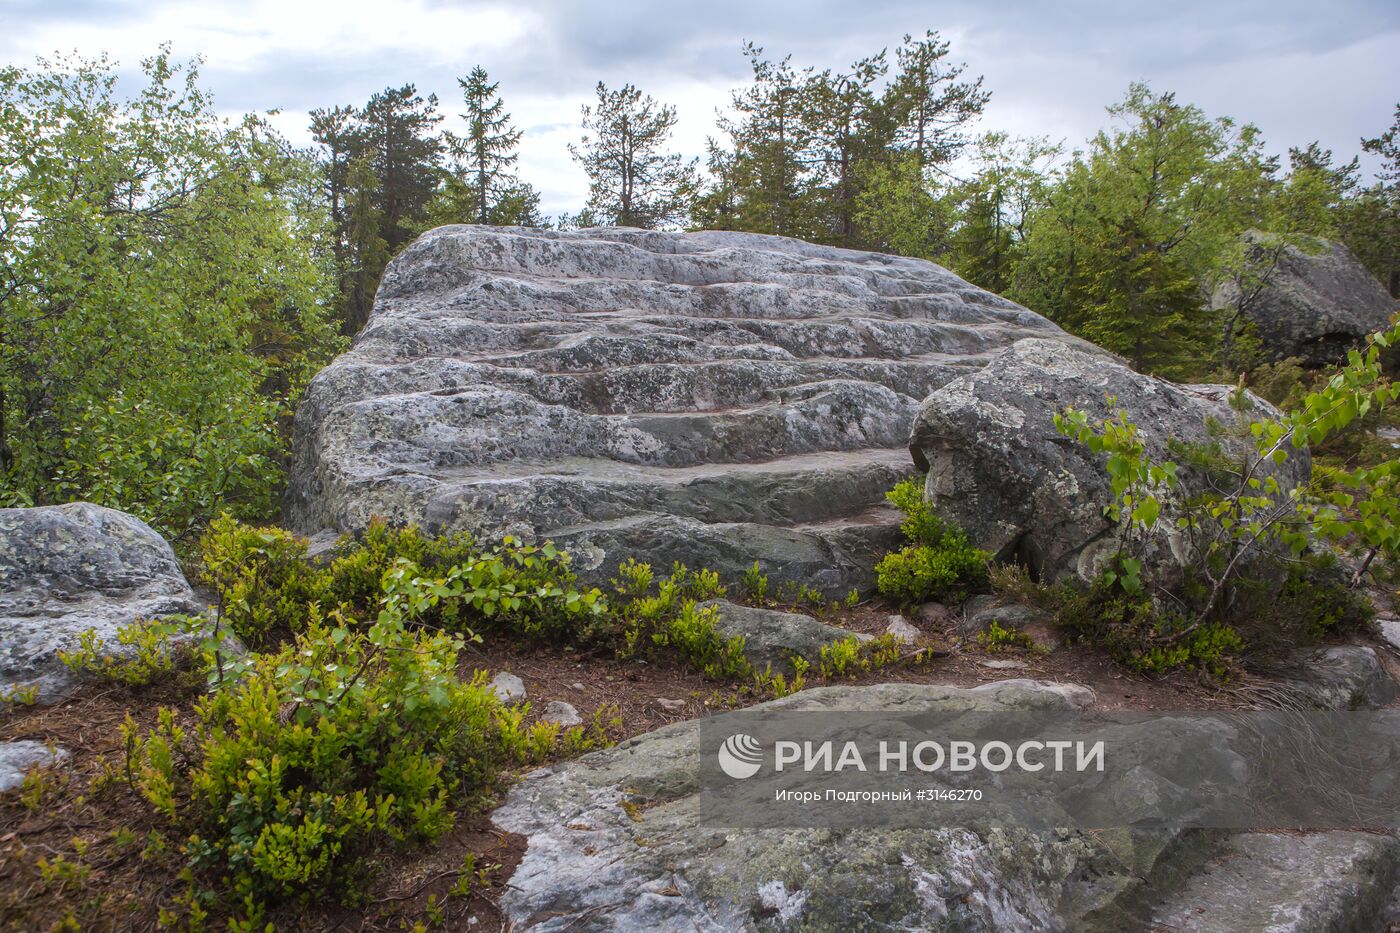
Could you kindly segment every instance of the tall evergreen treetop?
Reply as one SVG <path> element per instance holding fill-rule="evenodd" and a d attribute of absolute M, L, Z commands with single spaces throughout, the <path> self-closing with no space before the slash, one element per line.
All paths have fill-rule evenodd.
<path fill-rule="evenodd" d="M 697 189 L 696 170 L 698 159 L 685 160 L 681 154 L 665 150 L 677 118 L 675 108 L 658 102 L 629 83 L 613 91 L 600 81 L 597 85 L 597 104 L 582 107 L 584 135 L 579 145 L 569 147 L 574 158 L 582 165 L 590 178 L 590 195 L 585 213 L 591 220 L 622 226 L 653 228 L 680 225 L 685 221 Z"/>

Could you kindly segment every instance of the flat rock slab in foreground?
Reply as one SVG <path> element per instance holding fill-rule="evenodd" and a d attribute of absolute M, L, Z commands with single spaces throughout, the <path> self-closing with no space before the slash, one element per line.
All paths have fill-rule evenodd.
<path fill-rule="evenodd" d="M 833 594 L 871 582 L 871 560 L 898 538 L 882 493 L 911 470 L 904 444 L 918 404 L 931 390 L 983 364 L 990 354 L 1029 334 L 1070 340 L 1053 323 L 925 261 L 821 247 L 783 238 L 720 232 L 681 234 L 608 229 L 567 232 L 457 225 L 430 231 L 402 253 L 387 270 L 371 318 L 354 347 L 314 379 L 299 410 L 286 518 L 298 532 L 356 530 L 375 515 L 439 530 L 515 531 L 568 544 L 584 572 L 604 581 L 627 556 L 710 566 L 732 579 L 757 558 L 775 578 L 797 580 Z"/>
<path fill-rule="evenodd" d="M 116 630 L 137 620 L 176 614 L 196 614 L 204 610 L 184 576 L 170 545 L 145 523 L 128 514 L 83 502 L 64 505 L 0 510 L 0 691 L 18 685 L 37 684 L 43 701 L 51 699 L 74 679 L 57 657 L 57 651 L 75 649 L 83 631 L 94 628 L 109 647 L 116 648 Z"/>
<path fill-rule="evenodd" d="M 1061 928 L 1061 915 L 1082 915 L 1134 880 L 1096 841 L 1082 834 L 1000 831 L 983 835 L 961 829 L 824 831 L 818 830 L 725 830 L 703 827 L 699 815 L 695 744 L 699 724 L 693 720 L 640 736 L 612 748 L 526 776 L 492 817 L 498 827 L 527 836 L 528 848 L 503 897 L 501 905 L 516 928 L 561 931 L 929 929 L 992 930 Z M 1009 680 L 973 689 L 903 684 L 812 689 L 769 704 L 764 708 L 875 711 L 1070 709 L 1090 702 L 1093 694 L 1081 687 Z M 1074 887 L 1074 878 L 1094 879 Z"/>
<path fill-rule="evenodd" d="M 927 828 L 739 829 L 710 826 L 702 819 L 696 748 L 701 723 L 691 720 L 633 738 L 617 746 L 526 775 L 492 817 L 498 827 L 525 836 L 527 848 L 500 901 L 512 928 L 545 931 L 838 931 L 1073 931 L 1085 933 L 1132 930 L 1230 931 L 1267 930 L 1277 933 L 1333 933 L 1379 929 L 1386 904 L 1400 879 L 1400 844 L 1392 836 L 1344 832 L 1293 834 L 1167 829 L 1031 830 L 1010 826 L 976 829 L 941 824 L 931 810 Z M 858 711 L 890 714 L 1071 710 L 1092 704 L 1092 692 L 1074 685 L 1008 680 L 971 689 L 909 684 L 816 688 L 760 706 L 765 710 Z M 1188 724 L 1166 718 L 1157 730 L 1128 736 L 1153 747 L 1164 741 L 1163 762 L 1180 762 L 1186 754 L 1172 742 L 1203 750 L 1214 747 Z"/>

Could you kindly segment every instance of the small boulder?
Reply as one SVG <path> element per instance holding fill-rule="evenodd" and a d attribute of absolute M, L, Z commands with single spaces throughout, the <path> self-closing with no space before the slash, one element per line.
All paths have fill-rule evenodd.
<path fill-rule="evenodd" d="M 67 759 L 69 753 L 61 748 L 51 748 L 43 743 L 30 740 L 21 740 L 0 743 L 0 792 L 8 791 L 21 786 L 28 771 L 35 767 L 50 767 Z"/>
<path fill-rule="evenodd" d="M 63 505 L 0 510 L 0 691 L 29 684 L 38 685 L 40 701 L 53 702 L 74 680 L 74 675 L 59 661 L 58 651 L 74 649 L 85 630 L 94 629 L 112 654 L 123 650 L 117 643 L 117 630 L 141 619 L 202 612 L 204 607 L 189 585 L 169 544 L 145 523 L 129 514 L 79 501 Z"/>
<path fill-rule="evenodd" d="M 1385 666 L 1373 648 L 1356 645 L 1342 645 L 1314 651 L 1303 652 L 1295 656 L 1292 665 L 1293 671 L 1286 680 L 1292 692 L 1304 700 L 1324 710 L 1377 709 L 1388 705 L 1396 697 L 1396 686 Z"/>
<path fill-rule="evenodd" d="M 1386 644 L 1395 649 L 1400 650 L 1400 620 L 1389 618 L 1378 618 L 1376 623 L 1382 639 Z"/>
<path fill-rule="evenodd" d="M 919 607 L 917 615 L 918 619 L 924 626 L 932 628 L 940 628 L 954 621 L 957 616 L 955 611 L 942 603 L 936 602 L 926 602 Z"/>
<path fill-rule="evenodd" d="M 582 724 L 582 718 L 577 710 L 572 704 L 562 701 L 552 701 L 547 704 L 541 717 L 543 721 L 556 723 L 562 727 L 570 727 Z"/>
<path fill-rule="evenodd" d="M 1241 416 L 1229 405 L 1230 386 L 1180 385 L 1135 372 L 1116 357 L 1054 339 L 1024 339 L 997 355 L 983 369 L 950 382 L 926 398 L 912 431 L 910 449 L 917 466 L 927 472 L 925 495 L 936 513 L 965 527 L 972 542 L 1002 560 L 1017 559 L 1044 581 L 1076 577 L 1088 583 L 1098 578 L 1118 548 L 1117 526 L 1103 513 L 1113 498 L 1104 457 L 1058 432 L 1053 417 L 1072 405 L 1097 421 L 1121 407 L 1136 425 L 1149 458 L 1182 460 L 1168 449 L 1171 441 L 1219 443 L 1226 453 L 1238 452 L 1247 441 L 1218 432 L 1216 425 L 1234 425 Z M 1169 577 L 1191 563 L 1190 545 L 1173 521 L 1181 500 L 1206 489 L 1207 477 L 1181 464 L 1176 494 L 1163 502 L 1163 518 L 1148 543 L 1146 559 L 1157 577 Z M 1284 496 L 1311 474 L 1308 454 L 1296 452 L 1281 466 L 1270 465 L 1258 475 L 1275 475 Z M 1250 395 L 1255 412 L 1273 412 L 1269 404 Z"/>
<path fill-rule="evenodd" d="M 725 640 L 744 637 L 744 654 L 749 663 L 762 672 L 770 664 L 774 671 L 792 671 L 791 658 L 798 655 L 815 663 L 822 647 L 833 642 L 853 637 L 863 641 L 870 640 L 870 636 L 822 623 L 807 615 L 744 606 L 723 600 L 713 600 L 700 605 L 717 609 L 716 629 Z"/>
<path fill-rule="evenodd" d="M 922 632 L 901 615 L 892 615 L 888 617 L 888 622 L 885 633 L 893 636 L 904 644 L 909 645 L 915 644 L 924 638 Z"/>
<path fill-rule="evenodd" d="M 514 674 L 503 671 L 494 676 L 490 683 L 491 690 L 502 703 L 508 705 L 513 705 L 523 702 L 527 697 L 526 687 L 522 679 Z"/>

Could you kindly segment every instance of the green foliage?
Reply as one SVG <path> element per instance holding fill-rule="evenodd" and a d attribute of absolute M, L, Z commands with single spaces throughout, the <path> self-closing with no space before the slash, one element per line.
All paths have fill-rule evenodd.
<path fill-rule="evenodd" d="M 58 659 L 74 673 L 131 686 L 144 686 L 169 677 L 176 669 L 178 649 L 171 639 L 173 633 L 186 631 L 188 627 L 170 619 L 162 622 L 138 619 L 133 624 L 118 628 L 117 639 L 121 649 L 111 650 L 95 629 L 89 629 L 80 634 L 78 647 L 71 651 L 59 650 Z M 203 620 L 193 620 L 198 624 Z"/>
<path fill-rule="evenodd" d="M 715 679 L 748 680 L 756 674 L 743 654 L 744 638 L 724 639 L 717 630 L 718 612 L 716 606 L 700 607 L 699 602 L 723 597 L 725 591 L 714 572 L 705 570 L 693 571 L 677 562 L 670 576 L 658 580 L 655 595 L 650 594 L 654 576 L 650 565 L 630 559 L 619 568 L 619 578 L 612 582 L 623 602 L 617 613 L 617 648 L 624 657 L 665 647 L 671 649 L 687 664 Z"/>
<path fill-rule="evenodd" d="M 1305 628 L 1308 635 L 1318 639 L 1363 629 L 1375 616 L 1374 608 L 1365 595 L 1347 586 L 1344 574 L 1335 555 L 1324 553 L 1319 555 L 1305 555 L 1304 559 L 1290 566 L 1288 576 L 1276 602 L 1266 612 L 1272 615 L 1280 614 L 1296 616 Z"/>
<path fill-rule="evenodd" d="M 854 636 L 834 641 L 822 646 L 819 652 L 818 669 L 823 678 L 853 677 L 862 674 L 874 672 L 898 663 L 906 662 L 918 664 L 933 656 L 926 648 L 906 653 L 904 643 L 895 635 L 883 634 L 866 640 L 859 639 Z"/>
<path fill-rule="evenodd" d="M 877 585 L 880 593 L 905 605 L 941 598 L 960 599 L 986 584 L 988 554 L 971 546 L 965 533 L 935 515 L 923 497 L 921 486 L 915 479 L 898 483 L 885 497 L 906 515 L 900 528 L 912 544 L 899 551 L 887 554 L 876 564 Z"/>
<path fill-rule="evenodd" d="M 767 596 L 769 583 L 766 575 L 761 572 L 759 562 L 755 561 L 752 566 L 746 569 L 741 580 L 741 585 L 748 600 L 755 605 L 763 605 Z"/>
<path fill-rule="evenodd" d="M 979 646 L 989 652 L 996 652 L 1008 649 L 1022 649 L 1029 650 L 1034 648 L 1035 644 L 1031 636 L 1013 627 L 1003 627 L 998 620 L 992 620 L 991 624 L 983 631 L 978 634 L 976 639 Z"/>
<path fill-rule="evenodd" d="M 325 279 L 311 247 L 320 213 L 307 202 L 311 166 L 255 116 L 232 125 L 217 116 L 193 65 L 182 69 L 163 51 L 143 62 L 145 86 L 129 99 L 117 93 L 117 68 L 105 59 L 40 61 L 35 69 L 0 69 L 0 225 L 0 505 L 24 506 L 81 499 L 133 512 L 173 539 L 187 537 L 220 508 L 248 518 L 275 511 L 281 479 L 279 423 L 314 370 L 339 347 L 322 308 Z"/>
<path fill-rule="evenodd" d="M 947 537 L 943 546 L 912 545 L 886 555 L 876 565 L 877 583 L 880 593 L 906 606 L 935 599 L 959 600 L 982 585 L 985 579 L 987 554 L 971 546 L 961 531 Z"/>
<path fill-rule="evenodd" d="M 601 81 L 596 85 L 597 104 L 581 108 L 585 133 L 578 146 L 569 145 L 570 152 L 589 176 L 590 194 L 580 225 L 598 224 L 650 228 L 677 226 L 685 220 L 697 187 L 696 160 L 686 160 L 679 154 L 665 150 L 677 119 L 675 107 L 662 104 L 629 84 L 612 91 Z"/>
<path fill-rule="evenodd" d="M 183 848 L 197 874 L 225 878 L 230 903 L 246 903 L 247 923 L 261 922 L 264 906 L 292 896 L 331 896 L 350 903 L 362 896 L 371 854 L 382 847 L 434 840 L 453 826 L 459 806 L 484 800 L 506 764 L 536 759 L 554 744 L 558 726 L 522 727 L 523 710 L 503 708 L 487 685 L 484 671 L 467 683 L 456 676 L 461 636 L 413 630 L 408 623 L 423 581 L 389 579 L 383 607 L 369 630 L 359 630 L 334 613 L 324 621 L 312 612 L 304 631 L 282 649 L 250 657 L 241 678 L 202 700 L 189 727 L 165 709 L 156 728 L 142 735 L 130 722 L 124 731 L 129 780 L 158 813 L 189 831 Z"/>
<path fill-rule="evenodd" d="M 604 614 L 607 604 L 597 589 L 578 589 L 568 555 L 549 544 L 528 546 L 509 537 L 487 548 L 465 535 L 430 538 L 411 526 L 393 530 L 381 521 L 374 521 L 360 534 L 339 540 L 328 564 L 308 562 L 306 541 L 280 529 L 249 527 L 223 515 L 211 525 L 202 542 L 202 579 L 218 593 L 221 619 L 249 645 L 264 645 L 271 635 L 296 634 L 307 618 L 308 606 L 324 612 L 338 609 L 353 618 L 366 619 L 391 583 L 403 588 L 399 598 L 412 603 L 410 617 L 415 624 L 451 630 L 507 630 L 533 639 L 555 639 L 570 633 L 574 626 L 588 626 Z"/>
<path fill-rule="evenodd" d="M 1085 590 L 1066 586 L 1061 593 L 1059 603 L 1059 624 L 1077 641 L 1104 649 L 1114 660 L 1130 669 L 1144 673 L 1161 673 L 1181 667 L 1199 668 L 1217 678 L 1228 674 L 1230 660 L 1244 648 L 1244 642 L 1233 628 L 1218 622 L 1196 624 L 1179 616 L 1159 613 L 1149 597 L 1125 593 L 1121 587 L 1102 580 Z"/>

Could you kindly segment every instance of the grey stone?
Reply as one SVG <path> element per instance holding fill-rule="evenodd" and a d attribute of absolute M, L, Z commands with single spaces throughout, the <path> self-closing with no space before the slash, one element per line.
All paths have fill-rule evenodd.
<path fill-rule="evenodd" d="M 1396 697 L 1396 686 L 1386 667 L 1372 647 L 1344 644 L 1314 651 L 1304 651 L 1294 656 L 1290 665 L 1291 673 L 1285 675 L 1284 683 L 1288 690 L 1303 701 L 1326 710 L 1371 709 L 1387 706 Z"/>
<path fill-rule="evenodd" d="M 491 690 L 501 702 L 508 705 L 513 705 L 523 702 L 527 697 L 526 687 L 522 679 L 514 674 L 502 671 L 495 675 L 490 683 Z"/>
<path fill-rule="evenodd" d="M 1211 300 L 1214 308 L 1239 307 L 1245 319 L 1252 322 L 1265 353 L 1275 359 L 1295 357 L 1312 366 L 1325 366 L 1345 359 L 1347 351 L 1360 345 L 1367 335 L 1385 328 L 1396 308 L 1396 302 L 1344 244 L 1318 239 L 1305 249 L 1283 244 L 1278 238 L 1256 232 L 1245 234 L 1247 251 L 1265 278 L 1261 287 L 1249 289 L 1249 295 L 1242 303 L 1240 289 L 1235 283 L 1220 288 Z"/>
<path fill-rule="evenodd" d="M 571 704 L 563 701 L 550 701 L 546 706 L 541 717 L 543 721 L 553 722 L 563 727 L 577 726 L 583 722 L 578 710 Z"/>
<path fill-rule="evenodd" d="M 980 659 L 976 662 L 981 666 L 989 669 L 998 670 L 1025 670 L 1028 666 L 1025 662 L 1012 659 Z"/>
<path fill-rule="evenodd" d="M 822 647 L 835 641 L 854 637 L 862 641 L 870 640 L 870 636 L 822 623 L 804 614 L 749 607 L 722 600 L 712 600 L 700 605 L 717 609 L 716 629 L 725 640 L 744 637 L 744 656 L 760 672 L 770 665 L 775 672 L 792 672 L 792 656 L 800 656 L 813 663 L 817 661 Z"/>
<path fill-rule="evenodd" d="M 1245 833 L 1231 838 L 1220 855 L 1166 897 L 1151 911 L 1151 928 L 1190 933 L 1214 933 L 1218 931 L 1268 931 L 1272 933 L 1331 933 L 1385 929 L 1382 919 L 1389 893 L 1400 880 L 1400 842 L 1391 837 L 1361 832 L 1328 832 L 1304 835 Z"/>
<path fill-rule="evenodd" d="M 23 783 L 27 772 L 34 767 L 49 767 L 68 759 L 68 752 L 61 748 L 51 748 L 43 743 L 30 740 L 21 740 L 0 743 L 0 793 L 20 787 Z"/>
<path fill-rule="evenodd" d="M 1388 618 L 1377 618 L 1377 625 L 1382 639 L 1393 648 L 1400 650 L 1400 620 Z"/>
<path fill-rule="evenodd" d="M 680 558 L 735 578 L 757 558 L 775 581 L 800 581 L 833 596 L 872 585 L 871 557 L 898 542 L 897 515 L 882 501 L 885 490 L 912 471 L 901 447 L 921 398 L 1022 336 L 1069 337 L 1044 318 L 921 260 L 818 246 L 784 238 L 729 232 L 672 233 L 619 229 L 561 232 L 471 225 L 431 230 L 398 255 L 385 273 L 370 320 L 349 351 L 313 380 L 298 410 L 286 508 L 287 522 L 302 533 L 359 529 L 375 514 L 439 531 L 510 532 L 567 543 L 586 579 L 606 582 L 622 559 L 635 555 L 661 568 Z"/>
<path fill-rule="evenodd" d="M 1228 404 L 1229 386 L 1179 385 L 1135 372 L 1115 357 L 1046 339 L 1025 339 L 999 354 L 981 371 L 954 380 L 931 394 L 921 408 L 909 443 L 918 467 L 927 470 L 926 496 L 936 512 L 966 528 L 973 543 L 1004 559 L 1017 558 L 1047 580 L 1077 577 L 1087 582 L 1097 579 L 1118 547 L 1117 526 L 1103 514 L 1112 496 L 1103 456 L 1058 433 L 1053 416 L 1072 405 L 1095 419 L 1112 414 L 1105 397 L 1111 396 L 1137 425 L 1149 458 L 1181 460 L 1169 452 L 1169 441 L 1219 442 L 1226 452 L 1236 452 L 1245 441 L 1216 434 L 1209 422 L 1231 425 L 1240 417 Z M 1164 583 L 1191 561 L 1190 545 L 1174 523 L 1184 498 L 1202 491 L 1208 478 L 1182 465 L 1176 494 L 1164 495 L 1163 516 L 1149 542 L 1145 560 Z M 1276 475 L 1284 495 L 1311 474 L 1308 454 L 1296 451 L 1281 468 L 1271 464 L 1258 475 Z M 1267 403 L 1250 396 L 1257 411 L 1273 411 Z"/>
<path fill-rule="evenodd" d="M 913 625 L 901 615 L 893 615 L 888 618 L 888 623 L 885 630 L 885 634 L 892 635 L 904 644 L 911 645 L 921 641 L 924 637 L 922 631 Z"/>
<path fill-rule="evenodd" d="M 1041 633 L 1047 631 L 1053 620 L 1052 614 L 1032 606 L 1006 601 L 994 595 L 980 595 L 969 599 L 963 608 L 963 620 L 959 626 L 960 633 L 970 638 L 987 630 L 994 621 L 1004 628 L 1013 628 L 1030 633 Z"/>
<path fill-rule="evenodd" d="M 918 612 L 918 619 L 927 626 L 937 628 L 944 626 L 953 621 L 956 617 L 955 611 L 942 603 L 934 602 L 927 602 L 920 606 Z"/>
<path fill-rule="evenodd" d="M 686 701 L 678 699 L 664 698 L 656 698 L 657 705 L 667 712 L 674 713 L 682 712 L 686 709 L 687 705 Z"/>
<path fill-rule="evenodd" d="M 1156 860 L 1177 837 L 1122 835 L 1114 849 L 1089 834 L 1070 832 L 1035 833 L 1012 827 L 976 831 L 954 827 L 805 831 L 725 829 L 706 826 L 699 808 L 695 746 L 699 725 L 692 720 L 629 739 L 617 746 L 526 775 L 492 817 L 500 828 L 526 836 L 527 849 L 500 901 L 509 923 L 542 931 L 761 930 L 878 930 L 947 929 L 967 931 L 1080 929 L 1077 919 L 1103 909 L 1146 884 Z M 970 689 L 908 684 L 810 689 L 763 706 L 767 709 L 878 711 L 1064 709 L 1087 705 L 1093 694 L 1082 688 L 1017 680 Z"/>
<path fill-rule="evenodd" d="M 138 620 L 202 612 L 204 607 L 186 580 L 170 546 L 144 522 L 125 513 L 85 503 L 0 510 L 0 690 L 31 683 L 38 685 L 41 701 L 52 701 L 75 680 L 56 654 L 76 647 L 83 632 L 94 628 L 113 654 L 124 650 L 116 642 L 117 630 Z"/>

